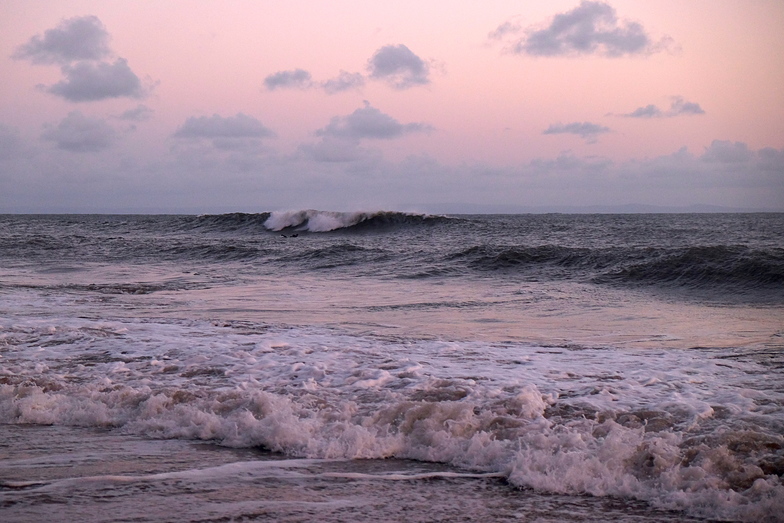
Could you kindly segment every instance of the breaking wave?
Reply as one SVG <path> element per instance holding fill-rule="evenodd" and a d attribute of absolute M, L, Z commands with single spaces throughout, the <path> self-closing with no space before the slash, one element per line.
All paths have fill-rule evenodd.
<path fill-rule="evenodd" d="M 450 219 L 442 216 L 391 211 L 350 212 L 338 212 L 314 210 L 296 210 L 294 211 L 279 211 L 254 214 L 238 213 L 199 216 L 197 222 L 199 226 L 210 228 L 221 228 L 227 230 L 237 230 L 251 228 L 258 228 L 275 232 L 291 231 L 312 232 L 329 232 L 339 230 L 361 230 L 435 224 Z"/>

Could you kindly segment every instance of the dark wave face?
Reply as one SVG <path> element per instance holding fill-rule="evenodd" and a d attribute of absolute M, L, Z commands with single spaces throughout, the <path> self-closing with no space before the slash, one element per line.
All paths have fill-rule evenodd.
<path fill-rule="evenodd" d="M 757 250 L 742 246 L 707 246 L 682 249 L 651 252 L 646 260 L 635 263 L 629 263 L 597 280 L 600 281 L 610 280 L 695 287 L 723 286 L 754 289 L 759 288 L 773 288 L 784 289 L 784 249 Z"/>
<path fill-rule="evenodd" d="M 497 247 L 482 245 L 468 248 L 452 255 L 451 259 L 478 271 L 506 271 L 511 273 L 546 276 L 552 278 L 587 278 L 596 283 L 636 284 L 678 286 L 690 288 L 728 287 L 759 288 L 784 288 L 784 249 L 757 250 L 742 246 L 715 246 L 662 249 L 647 248 L 606 248 L 598 249 L 563 247 L 550 245 L 535 247 Z"/>

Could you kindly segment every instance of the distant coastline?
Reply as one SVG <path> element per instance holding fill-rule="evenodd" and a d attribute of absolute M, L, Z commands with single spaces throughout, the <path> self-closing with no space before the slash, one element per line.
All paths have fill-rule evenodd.
<path fill-rule="evenodd" d="M 323 209 L 318 206 L 314 207 L 322 211 L 349 212 L 373 212 L 384 211 L 447 215 L 452 214 L 482 215 L 505 214 L 711 214 L 734 213 L 784 213 L 784 209 L 768 208 L 732 207 L 699 204 L 684 206 L 663 206 L 643 204 L 567 206 L 568 205 L 552 205 L 532 206 L 507 204 L 439 203 L 431 204 L 378 205 L 376 209 Z M 160 208 L 156 207 L 76 209 L 68 208 L 33 209 L 21 208 L 0 208 L 0 215 L 28 214 L 55 215 L 191 215 L 269 212 L 287 210 L 263 205 L 257 209 L 216 207 L 212 208 Z M 307 206 L 300 206 L 301 209 L 314 208 Z"/>

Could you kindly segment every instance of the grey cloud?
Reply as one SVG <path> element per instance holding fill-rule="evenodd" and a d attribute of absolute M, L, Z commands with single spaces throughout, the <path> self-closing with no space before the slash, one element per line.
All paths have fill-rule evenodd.
<path fill-rule="evenodd" d="M 231 117 L 222 117 L 216 114 L 210 117 L 189 117 L 181 127 L 174 133 L 173 137 L 192 141 L 205 139 L 210 140 L 213 147 L 222 150 L 258 150 L 260 139 L 274 137 L 275 133 L 266 127 L 258 119 L 241 113 Z"/>
<path fill-rule="evenodd" d="M 669 115 L 673 116 L 685 114 L 698 115 L 705 114 L 705 111 L 701 108 L 699 104 L 685 101 L 682 97 L 673 97 L 673 101 L 671 107 Z"/>
<path fill-rule="evenodd" d="M 44 87 L 45 91 L 73 102 L 97 101 L 105 99 L 125 97 L 134 98 L 143 98 L 147 94 L 136 74 L 130 69 L 125 59 L 119 57 L 114 63 L 85 61 L 63 66 L 62 71 L 66 79 L 48 87 Z"/>
<path fill-rule="evenodd" d="M 429 84 L 429 65 L 404 45 L 399 45 L 387 45 L 377 50 L 367 63 L 371 78 L 385 81 L 394 88 L 402 90 L 419 85 Z"/>
<path fill-rule="evenodd" d="M 701 157 L 702 160 L 706 162 L 728 164 L 732 164 L 745 163 L 751 161 L 753 157 L 753 152 L 748 148 L 747 144 L 740 142 L 734 142 L 722 140 L 714 140 Z"/>
<path fill-rule="evenodd" d="M 672 99 L 671 107 L 669 111 L 665 112 L 655 105 L 651 104 L 637 109 L 630 113 L 622 114 L 621 116 L 636 118 L 654 118 L 673 117 L 683 115 L 700 115 L 705 113 L 698 103 L 688 102 L 681 97 L 675 95 Z"/>
<path fill-rule="evenodd" d="M 152 109 L 143 104 L 141 104 L 136 107 L 125 111 L 116 118 L 122 120 L 139 122 L 149 120 L 152 116 L 154 112 Z"/>
<path fill-rule="evenodd" d="M 70 62 L 84 60 L 99 60 L 110 55 L 111 51 L 108 45 L 109 35 L 100 20 L 96 16 L 74 17 L 63 21 L 55 28 L 47 30 L 43 35 L 33 36 L 26 44 L 20 45 L 11 57 L 15 59 L 25 59 L 37 64 L 50 64 L 55 63 L 66 64 Z"/>
<path fill-rule="evenodd" d="M 297 69 L 288 71 L 280 71 L 267 76 L 263 82 L 267 90 L 286 89 L 296 88 L 299 89 L 306 89 L 312 86 L 311 73 L 302 69 Z"/>
<path fill-rule="evenodd" d="M 338 76 L 323 83 L 322 86 L 324 90 L 327 94 L 333 94 L 353 89 L 356 89 L 363 86 L 365 82 L 364 76 L 359 73 L 350 73 L 342 70 Z"/>
<path fill-rule="evenodd" d="M 77 153 L 96 152 L 106 149 L 114 142 L 115 130 L 102 119 L 96 119 L 85 116 L 80 111 L 73 111 L 66 116 L 57 126 L 46 129 L 40 137 L 44 140 L 54 142 L 59 149 Z"/>
<path fill-rule="evenodd" d="M 663 47 L 667 40 L 655 44 L 640 23 L 618 19 L 615 9 L 607 3 L 583 0 L 578 7 L 564 13 L 556 14 L 548 26 L 541 29 L 529 28 L 525 30 L 510 22 L 506 22 L 490 33 L 490 37 L 503 40 L 511 38 L 507 49 L 513 53 L 540 56 L 600 55 L 610 57 L 651 53 Z M 518 36 L 521 32 L 525 33 L 522 37 Z"/>
<path fill-rule="evenodd" d="M 572 122 L 574 123 L 562 124 L 551 124 L 542 134 L 574 134 L 581 137 L 590 143 L 594 143 L 598 135 L 605 133 L 610 132 L 610 128 L 589 122 Z"/>
<path fill-rule="evenodd" d="M 504 38 L 508 35 L 513 35 L 520 32 L 522 28 L 517 22 L 507 21 L 500 25 L 493 31 L 488 34 L 488 37 L 492 39 L 500 40 Z"/>
<path fill-rule="evenodd" d="M 665 115 L 656 105 L 650 104 L 648 105 L 637 109 L 630 113 L 622 115 L 625 116 L 635 118 L 650 118 L 661 117 Z"/>
<path fill-rule="evenodd" d="M 397 138 L 409 133 L 420 132 L 428 132 L 432 130 L 431 126 L 421 123 L 414 123 L 402 124 L 390 116 L 371 106 L 366 102 L 365 107 L 356 110 L 349 115 L 341 117 L 333 117 L 326 127 L 316 132 L 317 136 L 329 136 L 354 140 L 369 139 L 388 139 Z"/>

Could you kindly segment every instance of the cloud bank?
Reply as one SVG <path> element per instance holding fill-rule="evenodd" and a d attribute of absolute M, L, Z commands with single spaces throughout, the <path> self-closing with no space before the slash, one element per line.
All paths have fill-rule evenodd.
<path fill-rule="evenodd" d="M 537 29 L 532 27 L 524 29 L 517 23 L 508 21 L 500 25 L 488 35 L 492 39 L 504 42 L 506 50 L 514 54 L 544 57 L 594 55 L 608 57 L 616 57 L 648 54 L 666 48 L 669 42 L 668 38 L 655 43 L 639 22 L 619 19 L 614 8 L 603 2 L 583 0 L 578 7 L 564 13 L 556 14 L 548 25 Z"/>

